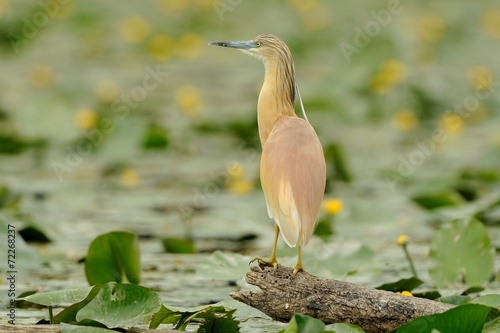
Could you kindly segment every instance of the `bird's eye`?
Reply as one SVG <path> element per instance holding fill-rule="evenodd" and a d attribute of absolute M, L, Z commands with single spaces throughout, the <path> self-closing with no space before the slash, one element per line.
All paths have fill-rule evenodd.
<path fill-rule="evenodd" d="M 261 45 L 261 43 L 262 42 L 259 41 L 255 42 L 255 45 L 258 47 L 262 46 Z"/>

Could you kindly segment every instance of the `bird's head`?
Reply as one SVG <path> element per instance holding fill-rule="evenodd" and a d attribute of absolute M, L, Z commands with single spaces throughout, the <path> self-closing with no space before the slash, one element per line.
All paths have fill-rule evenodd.
<path fill-rule="evenodd" d="M 292 59 L 290 51 L 287 45 L 279 38 L 271 34 L 264 33 L 257 36 L 251 40 L 247 41 L 233 41 L 213 42 L 208 45 L 212 45 L 233 48 L 238 49 L 247 54 L 257 57 L 265 63 L 270 60 L 279 60 L 288 61 Z"/>

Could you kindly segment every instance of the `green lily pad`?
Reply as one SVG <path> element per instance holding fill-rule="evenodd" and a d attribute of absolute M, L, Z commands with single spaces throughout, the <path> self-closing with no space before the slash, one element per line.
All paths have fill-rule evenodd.
<path fill-rule="evenodd" d="M 412 200 L 420 206 L 425 209 L 430 210 L 441 208 L 447 206 L 458 206 L 464 202 L 463 198 L 455 191 L 450 190 L 446 191 L 437 193 L 432 193 L 417 195 L 412 197 Z"/>
<path fill-rule="evenodd" d="M 42 244 L 49 243 L 52 241 L 38 226 L 34 225 L 29 225 L 19 230 L 19 233 L 25 241 L 25 242 L 30 243 L 38 243 Z"/>
<path fill-rule="evenodd" d="M 438 299 L 437 300 L 444 303 L 452 304 L 457 305 L 461 305 L 470 303 L 471 298 L 468 296 L 457 295 L 453 295 L 451 296 L 441 297 Z"/>
<path fill-rule="evenodd" d="M 85 299 L 70 306 L 66 308 L 55 316 L 52 321 L 53 324 L 66 323 L 72 323 L 77 321 L 76 316 L 79 310 L 80 310 L 93 300 L 100 290 L 103 285 L 95 285 L 88 294 Z"/>
<path fill-rule="evenodd" d="M 399 328 L 395 333 L 412 333 L 416 332 L 423 333 L 429 333 L 437 331 L 442 332 L 465 333 L 481 333 L 488 316 L 492 308 L 483 305 L 473 304 L 465 304 L 449 310 L 443 313 L 421 317 Z"/>
<path fill-rule="evenodd" d="M 132 232 L 112 232 L 101 235 L 94 239 L 90 245 L 85 263 L 85 271 L 89 284 L 93 285 L 105 283 L 112 281 L 119 282 L 129 282 L 138 284 L 140 281 L 140 254 L 137 236 Z"/>
<path fill-rule="evenodd" d="M 350 169 L 347 164 L 347 161 L 342 145 L 334 141 L 325 148 L 325 157 L 327 161 L 333 168 L 333 180 L 339 180 L 348 183 L 353 181 L 352 173 Z"/>
<path fill-rule="evenodd" d="M 448 225 L 441 228 L 432 239 L 430 253 L 431 265 L 429 272 L 436 284 L 440 286 L 444 286 L 454 283 L 463 278 L 466 284 L 470 286 L 479 286 L 488 280 L 493 271 L 493 251 L 486 231 L 483 225 L 475 219 L 457 220 Z"/>
<path fill-rule="evenodd" d="M 234 319 L 234 312 L 237 310 L 231 310 L 220 313 L 213 311 L 213 306 L 209 310 L 203 311 L 199 313 L 196 317 L 198 319 L 202 319 L 203 323 L 199 327 L 196 333 L 206 333 L 229 332 L 239 332 L 239 322 Z"/>
<path fill-rule="evenodd" d="M 88 295 L 92 289 L 92 287 L 86 287 L 82 288 L 70 289 L 54 291 L 50 292 L 33 294 L 25 297 L 19 298 L 19 300 L 23 300 L 29 302 L 46 306 L 58 306 L 72 304 L 80 302 L 84 300 Z"/>
<path fill-rule="evenodd" d="M 325 327 L 326 329 L 331 330 L 336 333 L 365 333 L 365 331 L 358 326 L 350 324 L 340 323 L 335 324 L 326 325 Z"/>
<path fill-rule="evenodd" d="M 86 319 L 96 321 L 110 328 L 120 327 L 127 328 L 143 323 L 145 318 L 151 316 L 157 312 L 161 306 L 160 297 L 153 291 L 144 287 L 132 284 L 122 284 L 110 282 L 103 285 L 96 297 L 78 312 L 76 316 L 76 321 L 81 321 Z"/>
<path fill-rule="evenodd" d="M 283 330 L 279 331 L 279 333 L 319 333 L 324 332 L 325 324 L 321 320 L 305 315 L 295 314 L 290 321 L 287 327 Z"/>
<path fill-rule="evenodd" d="M 167 308 L 162 305 L 160 310 L 154 314 L 149 327 L 151 329 L 155 329 L 161 324 L 173 324 L 177 330 L 185 330 L 188 324 L 194 321 L 201 323 L 197 332 L 204 333 L 215 332 L 239 332 L 239 322 L 234 317 L 234 313 L 237 309 L 228 310 L 223 306 L 202 306 L 190 308 L 175 308 L 177 307 Z"/>
<path fill-rule="evenodd" d="M 411 277 L 411 278 L 399 280 L 393 283 L 389 283 L 376 287 L 376 289 L 394 292 L 411 291 L 416 288 L 423 284 L 423 281 L 415 277 Z"/>
<path fill-rule="evenodd" d="M 487 295 L 484 295 L 479 297 L 472 300 L 471 303 L 480 304 L 496 308 L 496 309 L 500 310 L 500 294 L 491 294 Z"/>
<path fill-rule="evenodd" d="M 246 273 L 249 269 L 250 258 L 236 253 L 230 253 L 219 251 L 215 251 L 212 255 L 208 257 L 205 263 L 197 268 L 198 274 L 205 277 L 218 280 L 238 280 L 245 276 Z"/>
<path fill-rule="evenodd" d="M 106 333 L 117 332 L 115 331 L 104 328 L 87 326 L 85 326 L 73 325 L 65 323 L 61 323 L 60 325 L 60 329 L 61 333 Z"/>
<path fill-rule="evenodd" d="M 168 133 L 166 129 L 156 124 L 150 124 L 142 140 L 142 147 L 146 149 L 164 149 L 168 148 L 170 142 Z"/>
<path fill-rule="evenodd" d="M 169 253 L 186 254 L 190 254 L 195 253 L 197 252 L 194 243 L 191 239 L 179 238 L 164 238 L 163 237 L 162 242 L 165 252 Z"/>

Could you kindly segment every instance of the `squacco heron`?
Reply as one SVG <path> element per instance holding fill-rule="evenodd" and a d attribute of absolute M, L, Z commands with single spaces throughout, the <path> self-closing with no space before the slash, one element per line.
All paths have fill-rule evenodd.
<path fill-rule="evenodd" d="M 295 113 L 294 101 L 297 92 L 303 110 L 302 102 L 295 81 L 295 72 L 294 63 L 290 50 L 282 40 L 271 34 L 262 34 L 249 41 L 214 42 L 209 44 L 238 49 L 261 60 L 265 67 L 265 79 L 259 96 L 257 109 L 259 134 L 262 147 L 260 170 L 261 185 L 264 193 L 270 218 L 274 219 L 276 232 L 271 257 L 268 261 L 257 259 L 261 263 L 277 266 L 276 249 L 280 232 L 287 245 L 298 248 L 298 258 L 293 272 L 302 271 L 302 246 L 306 245 L 312 236 L 316 225 L 325 189 L 326 173 L 324 153 L 316 132 L 307 120 L 298 117 Z"/>

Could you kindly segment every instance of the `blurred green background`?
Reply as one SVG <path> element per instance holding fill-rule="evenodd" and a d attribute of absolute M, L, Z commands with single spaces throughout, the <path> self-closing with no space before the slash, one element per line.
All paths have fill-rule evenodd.
<path fill-rule="evenodd" d="M 312 273 L 375 285 L 411 273 L 396 242 L 398 235 L 407 233 L 420 275 L 428 279 L 428 252 L 434 232 L 456 218 L 475 217 L 481 222 L 493 247 L 500 248 L 500 79 L 500 7 L 496 2 L 364 1 L 282 0 L 278 1 L 180 0 L 121 2 L 54 0 L 37 2 L 0 0 L 0 212 L 3 222 L 18 226 L 18 230 L 33 225 L 53 241 L 48 245 L 26 248 L 26 257 L 18 262 L 27 267 L 19 288 L 59 288 L 85 282 L 78 260 L 83 257 L 92 238 L 110 230 L 130 230 L 142 236 L 143 261 L 146 285 L 169 281 L 163 296 L 170 303 L 195 305 L 224 297 L 231 288 L 189 285 L 202 279 L 196 269 L 216 249 L 235 251 L 252 256 L 269 254 L 273 233 L 258 180 L 259 148 L 255 107 L 263 77 L 263 64 L 236 51 L 208 46 L 208 41 L 247 40 L 263 32 L 273 33 L 287 42 L 295 58 L 297 79 L 308 115 L 324 146 L 329 170 L 322 229 L 305 252 L 305 268 Z M 192 240 L 198 253 L 191 256 L 166 255 L 158 238 L 173 237 Z M 280 255 L 286 263 L 293 263 L 295 252 L 281 244 Z M 498 279 L 493 278 L 485 287 L 498 291 Z M 498 253 L 490 273 L 498 275 Z"/>

